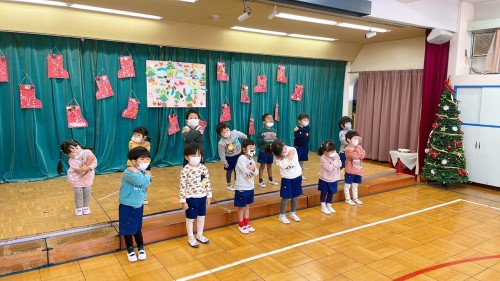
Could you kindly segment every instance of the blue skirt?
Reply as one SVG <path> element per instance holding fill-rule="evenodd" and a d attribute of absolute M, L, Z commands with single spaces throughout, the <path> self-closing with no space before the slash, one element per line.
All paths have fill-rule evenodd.
<path fill-rule="evenodd" d="M 330 193 L 331 194 L 335 194 L 337 193 L 338 185 L 338 181 L 332 182 L 328 182 L 324 181 L 321 179 L 319 179 L 318 184 L 318 190 L 322 192 Z"/>
<path fill-rule="evenodd" d="M 119 206 L 119 235 L 133 235 L 142 229 L 143 211 L 144 207 L 136 208 L 121 204 Z"/>

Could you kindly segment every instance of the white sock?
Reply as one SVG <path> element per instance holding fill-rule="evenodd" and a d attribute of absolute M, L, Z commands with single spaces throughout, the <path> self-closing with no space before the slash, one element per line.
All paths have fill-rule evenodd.
<path fill-rule="evenodd" d="M 359 199 L 358 198 L 358 185 L 357 183 L 353 183 L 352 186 L 352 192 L 353 196 L 352 194 L 353 200 Z"/>
<path fill-rule="evenodd" d="M 193 225 L 194 219 L 188 219 L 187 217 L 186 222 L 186 227 L 188 238 L 189 240 L 193 240 L 194 238 L 193 229 Z"/>
<path fill-rule="evenodd" d="M 205 216 L 197 216 L 197 237 L 203 237 L 203 232 L 205 220 Z"/>
<path fill-rule="evenodd" d="M 351 186 L 351 184 L 346 184 L 345 183 L 344 188 L 345 201 L 349 201 L 351 199 L 349 190 Z"/>

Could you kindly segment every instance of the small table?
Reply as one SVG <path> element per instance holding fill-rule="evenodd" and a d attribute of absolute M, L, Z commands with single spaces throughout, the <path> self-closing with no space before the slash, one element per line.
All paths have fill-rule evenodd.
<path fill-rule="evenodd" d="M 406 153 L 400 152 L 396 150 L 389 151 L 391 160 L 389 165 L 393 168 L 395 168 L 397 173 L 409 174 L 415 176 L 417 176 L 419 172 L 418 161 L 418 153 Z"/>

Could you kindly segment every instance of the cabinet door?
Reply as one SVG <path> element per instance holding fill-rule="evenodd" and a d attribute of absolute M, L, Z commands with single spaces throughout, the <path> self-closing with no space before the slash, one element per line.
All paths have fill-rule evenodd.
<path fill-rule="evenodd" d="M 499 108 L 500 102 L 500 87 L 491 87 L 489 88 L 483 88 L 482 93 L 481 99 L 480 116 L 480 123 L 483 125 L 493 125 L 500 126 L 500 112 Z"/>
<path fill-rule="evenodd" d="M 476 169 L 475 173 L 480 180 L 476 181 L 482 183 L 493 186 L 500 187 L 500 179 L 499 172 L 500 170 L 498 161 L 500 160 L 500 150 L 498 146 L 500 143 L 500 128 L 485 127 L 481 127 L 479 134 L 479 140 Z"/>
<path fill-rule="evenodd" d="M 461 111 L 460 115 L 460 119 L 465 123 L 474 124 L 479 124 L 480 118 L 481 106 L 482 88 L 457 88 L 457 98 L 460 102 L 458 105 L 459 110 Z"/>
<path fill-rule="evenodd" d="M 480 182 L 479 178 L 476 172 L 477 161 L 478 151 L 479 153 L 478 147 L 480 127 L 474 126 L 462 125 L 461 129 L 464 133 L 464 138 L 463 142 L 464 148 L 465 158 L 467 162 L 467 169 L 469 173 L 469 180 L 473 182 Z"/>

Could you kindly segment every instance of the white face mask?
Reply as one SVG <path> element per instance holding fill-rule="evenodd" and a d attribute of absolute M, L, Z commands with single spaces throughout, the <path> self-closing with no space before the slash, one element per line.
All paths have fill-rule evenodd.
<path fill-rule="evenodd" d="M 274 125 L 274 123 L 273 122 L 270 122 L 266 123 L 266 126 L 269 127 L 273 127 Z"/>
<path fill-rule="evenodd" d="M 351 142 L 353 146 L 355 146 L 359 145 L 359 140 L 352 140 Z"/>
<path fill-rule="evenodd" d="M 138 167 L 137 168 L 142 171 L 146 170 L 150 163 L 140 163 Z"/>
<path fill-rule="evenodd" d="M 306 127 L 307 125 L 308 127 L 309 123 L 308 121 L 305 121 L 301 122 L 302 126 Z"/>
<path fill-rule="evenodd" d="M 201 161 L 201 157 L 199 157 L 193 156 L 195 157 L 190 157 L 189 162 L 189 164 L 193 166 L 197 166 Z"/>
<path fill-rule="evenodd" d="M 330 154 L 329 152 L 329 157 L 333 158 L 336 154 L 335 152 L 331 152 Z"/>
<path fill-rule="evenodd" d="M 139 143 L 143 140 L 141 138 L 137 137 L 132 137 L 131 140 L 132 141 L 136 143 Z"/>
<path fill-rule="evenodd" d="M 344 126 L 345 130 L 351 130 L 352 126 L 351 124 L 345 124 Z"/>
<path fill-rule="evenodd" d="M 199 119 L 188 119 L 187 124 L 189 125 L 187 126 L 194 127 L 198 126 L 199 122 Z"/>
<path fill-rule="evenodd" d="M 226 132 L 223 136 L 225 138 L 230 138 L 230 132 Z"/>
<path fill-rule="evenodd" d="M 250 150 L 246 153 L 251 157 L 253 157 L 255 154 L 255 150 Z"/>

